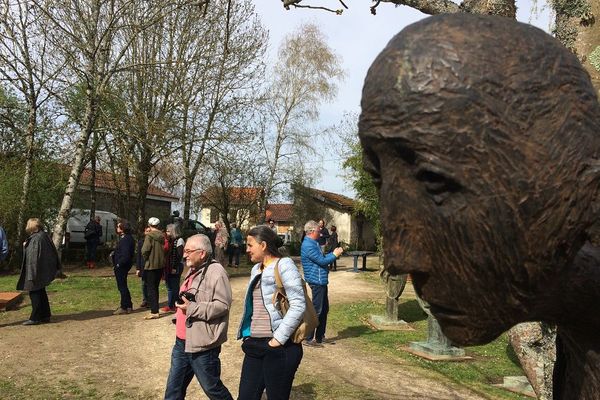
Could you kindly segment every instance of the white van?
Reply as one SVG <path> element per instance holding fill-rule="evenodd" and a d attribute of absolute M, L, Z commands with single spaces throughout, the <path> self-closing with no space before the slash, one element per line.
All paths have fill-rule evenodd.
<path fill-rule="evenodd" d="M 85 244 L 86 242 L 84 235 L 85 227 L 90 221 L 90 210 L 72 209 L 70 217 L 67 222 L 64 244 L 67 246 L 70 244 Z M 95 215 L 100 217 L 100 223 L 102 227 L 102 235 L 100 241 L 102 243 L 113 242 L 117 240 L 117 235 L 115 230 L 118 218 L 116 214 L 106 211 L 96 210 Z"/>

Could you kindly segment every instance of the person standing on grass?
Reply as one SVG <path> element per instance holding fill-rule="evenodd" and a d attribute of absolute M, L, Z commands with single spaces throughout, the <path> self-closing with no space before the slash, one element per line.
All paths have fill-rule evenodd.
<path fill-rule="evenodd" d="M 0 261 L 2 261 L 6 259 L 8 255 L 9 251 L 8 242 L 6 234 L 1 225 L 0 228 Z"/>
<path fill-rule="evenodd" d="M 96 266 L 97 248 L 101 240 L 102 234 L 102 227 L 100 223 L 101 219 L 98 215 L 94 218 L 91 218 L 89 222 L 86 226 L 84 232 L 84 238 L 86 241 L 86 264 L 89 269 L 94 269 Z"/>
<path fill-rule="evenodd" d="M 221 346 L 227 339 L 227 333 L 232 296 L 232 292 L 228 276 L 223 266 L 212 259 L 212 248 L 210 239 L 205 235 L 199 234 L 189 237 L 184 248 L 184 259 L 188 271 L 180 290 L 189 294 L 190 298 L 182 296 L 176 303 L 177 308 L 175 321 L 176 329 L 176 340 L 172 352 L 170 369 L 165 392 L 164 400 L 180 400 L 185 398 L 187 388 L 195 375 L 207 397 L 216 400 L 233 400 L 232 396 L 221 380 L 221 363 L 219 357 Z"/>
<path fill-rule="evenodd" d="M 28 291 L 31 302 L 32 309 L 30 317 L 23 325 L 35 325 L 50 322 L 51 312 L 47 293 L 45 288 L 54 280 L 61 267 L 58 253 L 50 237 L 44 232 L 42 222 L 37 218 L 30 218 L 27 222 L 25 230 L 29 236 L 23 244 L 24 249 L 22 265 L 20 277 L 16 287 L 17 290 L 21 290 Z"/>
<path fill-rule="evenodd" d="M 146 234 L 150 232 L 150 228 L 146 227 L 141 238 L 138 239 L 136 247 L 136 276 L 141 279 L 141 283 L 142 301 L 139 306 L 141 308 L 148 308 L 148 297 L 144 264 L 145 264 L 144 259 L 142 253 L 142 249 Z"/>
<path fill-rule="evenodd" d="M 301 245 L 301 261 L 303 268 L 305 281 L 309 284 L 312 292 L 312 301 L 318 316 L 319 324 L 314 333 L 309 335 L 304 343 L 305 345 L 321 347 L 325 334 L 328 313 L 329 309 L 328 290 L 328 275 L 329 271 L 328 266 L 344 252 L 340 246 L 336 248 L 330 253 L 323 256 L 318 240 L 320 238 L 321 226 L 312 220 L 306 223 L 304 227 L 306 235 Z"/>
<path fill-rule="evenodd" d="M 183 251 L 185 242 L 182 237 L 182 233 L 181 224 L 175 223 L 167 225 L 166 232 L 168 243 L 168 250 L 166 256 L 166 262 L 164 272 L 164 276 L 167 289 L 168 300 L 167 305 L 162 308 L 161 311 L 166 312 L 176 312 L 175 303 L 176 299 L 179 293 L 180 281 L 183 270 Z"/>
<path fill-rule="evenodd" d="M 142 247 L 142 253 L 144 260 L 144 265 L 145 281 L 147 286 L 148 302 L 150 309 L 150 313 L 143 318 L 145 319 L 155 319 L 160 318 L 159 309 L 159 286 L 165 262 L 165 252 L 164 248 L 165 242 L 165 234 L 159 229 L 160 221 L 157 217 L 151 217 L 148 221 L 149 230 L 145 237 Z"/>
<path fill-rule="evenodd" d="M 116 233 L 120 238 L 112 255 L 112 260 L 114 268 L 114 273 L 118 289 L 120 293 L 120 307 L 112 314 L 117 315 L 130 313 L 133 309 L 132 301 L 130 292 L 128 288 L 127 281 L 128 274 L 133 264 L 135 249 L 135 242 L 131 234 L 131 226 L 129 222 L 123 220 L 119 222 L 116 227 Z"/>
<path fill-rule="evenodd" d="M 267 399 L 282 400 L 289 398 L 295 374 L 303 356 L 302 346 L 289 339 L 301 323 L 306 307 L 303 285 L 299 271 L 291 258 L 283 257 L 279 250 L 283 242 L 269 226 L 262 225 L 252 228 L 247 234 L 247 252 L 252 262 L 256 263 L 252 269 L 249 284 L 246 292 L 243 315 L 237 337 L 243 340 L 242 349 L 245 354 L 241 374 L 238 400 L 259 400 L 266 389 Z M 284 317 L 273 303 L 273 295 L 277 290 L 275 275 L 276 267 L 290 305 Z"/>

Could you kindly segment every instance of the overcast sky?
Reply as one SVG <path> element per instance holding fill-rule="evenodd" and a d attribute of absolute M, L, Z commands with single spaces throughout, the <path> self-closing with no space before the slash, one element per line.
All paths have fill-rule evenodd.
<path fill-rule="evenodd" d="M 347 76 L 340 85 L 337 98 L 332 104 L 324 104 L 321 108 L 321 117 L 319 125 L 323 127 L 338 123 L 346 112 L 360 113 L 360 99 L 363 81 L 369 66 L 378 54 L 392 37 L 406 26 L 428 16 L 409 7 L 401 6 L 397 7 L 383 2 L 378 7 L 376 16 L 371 15 L 369 8 L 373 3 L 367 0 L 344 1 L 350 7 L 339 16 L 329 12 L 305 9 L 284 9 L 280 0 L 253 0 L 257 11 L 270 34 L 270 54 L 273 59 L 283 38 L 303 23 L 310 22 L 318 25 L 326 36 L 329 45 L 342 58 L 342 66 Z M 325 171 L 315 188 L 354 197 L 353 191 L 338 175 L 341 168 L 341 163 L 334 149 L 326 149 L 326 143 L 322 143 L 320 147 L 324 149 L 323 166 Z M 545 0 L 537 0 L 539 12 L 532 17 L 532 0 L 517 0 L 518 11 L 517 20 L 524 22 L 531 23 L 547 31 L 549 18 Z M 315 4 L 326 5 L 331 8 L 340 8 L 340 3 L 336 0 L 304 0 L 305 4 Z"/>

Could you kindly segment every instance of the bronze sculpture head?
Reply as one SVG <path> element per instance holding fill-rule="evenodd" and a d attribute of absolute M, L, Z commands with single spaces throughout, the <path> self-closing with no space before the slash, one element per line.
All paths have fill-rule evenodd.
<path fill-rule="evenodd" d="M 393 274 L 410 273 L 417 292 L 425 299 L 448 337 L 458 344 L 486 343 L 515 324 L 529 319 L 560 323 L 570 320 L 560 292 L 567 290 L 564 279 L 586 238 L 585 231 L 595 217 L 593 202 L 599 186 L 600 110 L 590 79 L 576 57 L 550 36 L 534 27 L 505 18 L 459 14 L 431 17 L 409 26 L 392 39 L 372 65 L 365 80 L 358 133 L 365 152 L 364 163 L 379 187 L 386 270 Z"/>

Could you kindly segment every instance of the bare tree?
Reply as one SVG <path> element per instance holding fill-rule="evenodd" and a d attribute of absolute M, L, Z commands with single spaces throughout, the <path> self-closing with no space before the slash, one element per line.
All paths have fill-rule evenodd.
<path fill-rule="evenodd" d="M 218 151 L 218 146 L 232 142 L 240 142 L 252 117 L 252 108 L 256 103 L 256 88 L 261 81 L 263 69 L 262 60 L 267 46 L 267 34 L 255 14 L 253 5 L 247 0 L 236 0 L 213 5 L 207 14 L 203 25 L 187 28 L 195 32 L 197 44 L 194 53 L 190 54 L 190 63 L 183 66 L 187 69 L 180 75 L 186 77 L 181 86 L 181 124 L 179 132 L 184 189 L 183 199 L 184 205 L 184 219 L 189 217 L 194 186 L 199 170 L 205 163 L 207 154 Z"/>
<path fill-rule="evenodd" d="M 155 1 L 142 4 L 133 0 L 95 0 L 87 2 L 72 0 L 61 1 L 55 0 L 31 0 L 48 27 L 47 37 L 52 44 L 53 51 L 66 60 L 65 77 L 71 78 L 71 85 L 82 85 L 84 96 L 83 116 L 77 122 L 80 128 L 76 145 L 74 159 L 58 216 L 53 231 L 53 240 L 57 248 L 62 241 L 64 230 L 73 202 L 73 196 L 78 185 L 88 147 L 89 139 L 98 121 L 101 103 L 114 76 L 118 73 L 131 67 L 124 63 L 125 56 L 136 36 L 126 35 L 125 30 L 139 34 L 160 21 L 173 10 L 185 6 L 186 1 Z M 126 17 L 137 15 L 137 20 L 133 22 Z"/>
<path fill-rule="evenodd" d="M 27 107 L 27 124 L 23 127 L 13 120 L 10 124 L 13 131 L 25 140 L 24 172 L 21 195 L 16 228 L 18 243 L 22 238 L 24 227 L 24 215 L 28 201 L 32 175 L 32 167 L 36 151 L 36 135 L 38 131 L 39 110 L 51 97 L 51 93 L 55 88 L 57 75 L 60 68 L 60 58 L 55 56 L 49 57 L 45 31 L 46 27 L 38 21 L 39 17 L 29 2 L 16 2 L 8 0 L 1 0 L 0 5 L 0 69 L 0 80 L 8 83 L 20 95 Z M 13 112 L 4 115 L 12 116 Z"/>
<path fill-rule="evenodd" d="M 273 72 L 272 78 L 265 103 L 265 118 L 261 145 L 264 158 L 268 162 L 264 195 L 260 202 L 259 214 L 264 219 L 267 201 L 275 195 L 282 185 L 289 186 L 299 178 L 297 173 L 302 170 L 300 164 L 313 154 L 311 142 L 315 134 L 306 123 L 318 119 L 319 113 L 318 107 L 322 102 L 332 100 L 337 92 L 337 83 L 343 76 L 339 58 L 327 44 L 323 35 L 317 26 L 310 24 L 303 25 L 295 32 L 286 37 L 279 50 L 279 56 Z"/>

